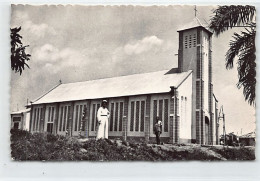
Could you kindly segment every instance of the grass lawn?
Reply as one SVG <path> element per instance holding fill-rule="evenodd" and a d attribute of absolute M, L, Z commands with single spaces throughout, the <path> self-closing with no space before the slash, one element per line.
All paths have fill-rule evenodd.
<path fill-rule="evenodd" d="M 234 147 L 212 146 L 204 146 L 193 144 L 170 144 L 158 145 L 142 143 L 137 143 L 133 141 L 125 142 L 127 141 L 104 139 L 106 140 L 83 139 L 79 139 L 72 137 L 57 136 L 39 133 L 32 134 L 26 131 L 15 130 L 11 130 L 11 157 L 15 160 L 29 160 L 62 161 L 73 160 L 80 161 L 78 160 L 99 161 L 162 161 L 185 160 L 202 160 L 206 161 L 221 160 L 255 160 L 255 147 Z"/>

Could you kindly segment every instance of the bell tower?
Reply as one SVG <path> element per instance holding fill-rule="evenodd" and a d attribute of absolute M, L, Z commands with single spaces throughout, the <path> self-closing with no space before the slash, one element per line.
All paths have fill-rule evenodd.
<path fill-rule="evenodd" d="M 213 126 L 214 122 L 213 111 L 213 96 L 212 73 L 212 49 L 211 45 L 212 37 L 212 32 L 203 25 L 197 17 L 195 17 L 192 22 L 184 26 L 178 30 L 179 34 L 178 64 L 178 72 L 185 72 L 189 70 L 193 70 L 192 79 L 192 132 L 191 134 L 193 141 L 199 144 L 213 144 Z"/>

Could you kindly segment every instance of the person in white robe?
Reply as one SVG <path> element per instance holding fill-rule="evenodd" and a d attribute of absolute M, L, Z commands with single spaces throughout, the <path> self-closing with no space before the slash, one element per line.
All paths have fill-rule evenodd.
<path fill-rule="evenodd" d="M 102 106 L 99 108 L 97 113 L 98 125 L 97 135 L 96 139 L 99 139 L 104 138 L 108 139 L 108 120 L 110 116 L 110 113 L 107 108 L 107 101 L 105 100 L 102 101 Z"/>

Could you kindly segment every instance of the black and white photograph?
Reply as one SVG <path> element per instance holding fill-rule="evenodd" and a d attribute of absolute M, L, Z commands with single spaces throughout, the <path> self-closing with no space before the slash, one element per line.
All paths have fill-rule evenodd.
<path fill-rule="evenodd" d="M 256 7 L 252 5 L 151 5 L 147 6 L 137 5 L 49 5 L 11 4 L 10 39 L 10 97 L 10 156 L 12 161 L 43 161 L 47 162 L 58 161 L 115 162 L 121 161 L 125 162 L 142 161 L 151 162 L 204 161 L 255 161 L 256 129 Z"/>

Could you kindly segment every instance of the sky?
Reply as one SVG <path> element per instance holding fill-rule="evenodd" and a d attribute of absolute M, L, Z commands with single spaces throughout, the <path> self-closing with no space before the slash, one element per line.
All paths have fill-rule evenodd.
<path fill-rule="evenodd" d="M 46 6 L 12 5 L 11 28 L 22 26 L 21 34 L 24 45 L 29 45 L 26 51 L 31 54 L 31 59 L 28 63 L 31 69 L 25 69 L 21 76 L 17 73 L 11 72 L 11 111 L 23 109 L 28 99 L 30 101 L 35 99 L 57 85 L 60 79 L 64 83 L 74 82 L 141 73 L 170 69 L 177 66 L 178 40 L 178 34 L 177 29 L 194 18 L 194 6 L 82 6 L 70 5 Z M 226 32 L 217 37 L 213 35 L 212 53 L 213 65 L 213 79 L 214 93 L 219 101 L 219 107 L 223 104 L 226 120 L 226 133 L 233 132 L 240 135 L 242 130 L 242 135 L 255 130 L 255 108 L 249 105 L 244 99 L 242 91 L 237 89 L 236 85 L 238 78 L 236 67 L 231 70 L 226 70 L 225 65 L 225 54 L 229 47 L 228 45 L 234 32 L 240 32 L 242 28 L 237 28 Z M 197 16 L 203 23 L 207 23 L 213 15 L 213 10 L 217 6 L 197 6 Z"/>

